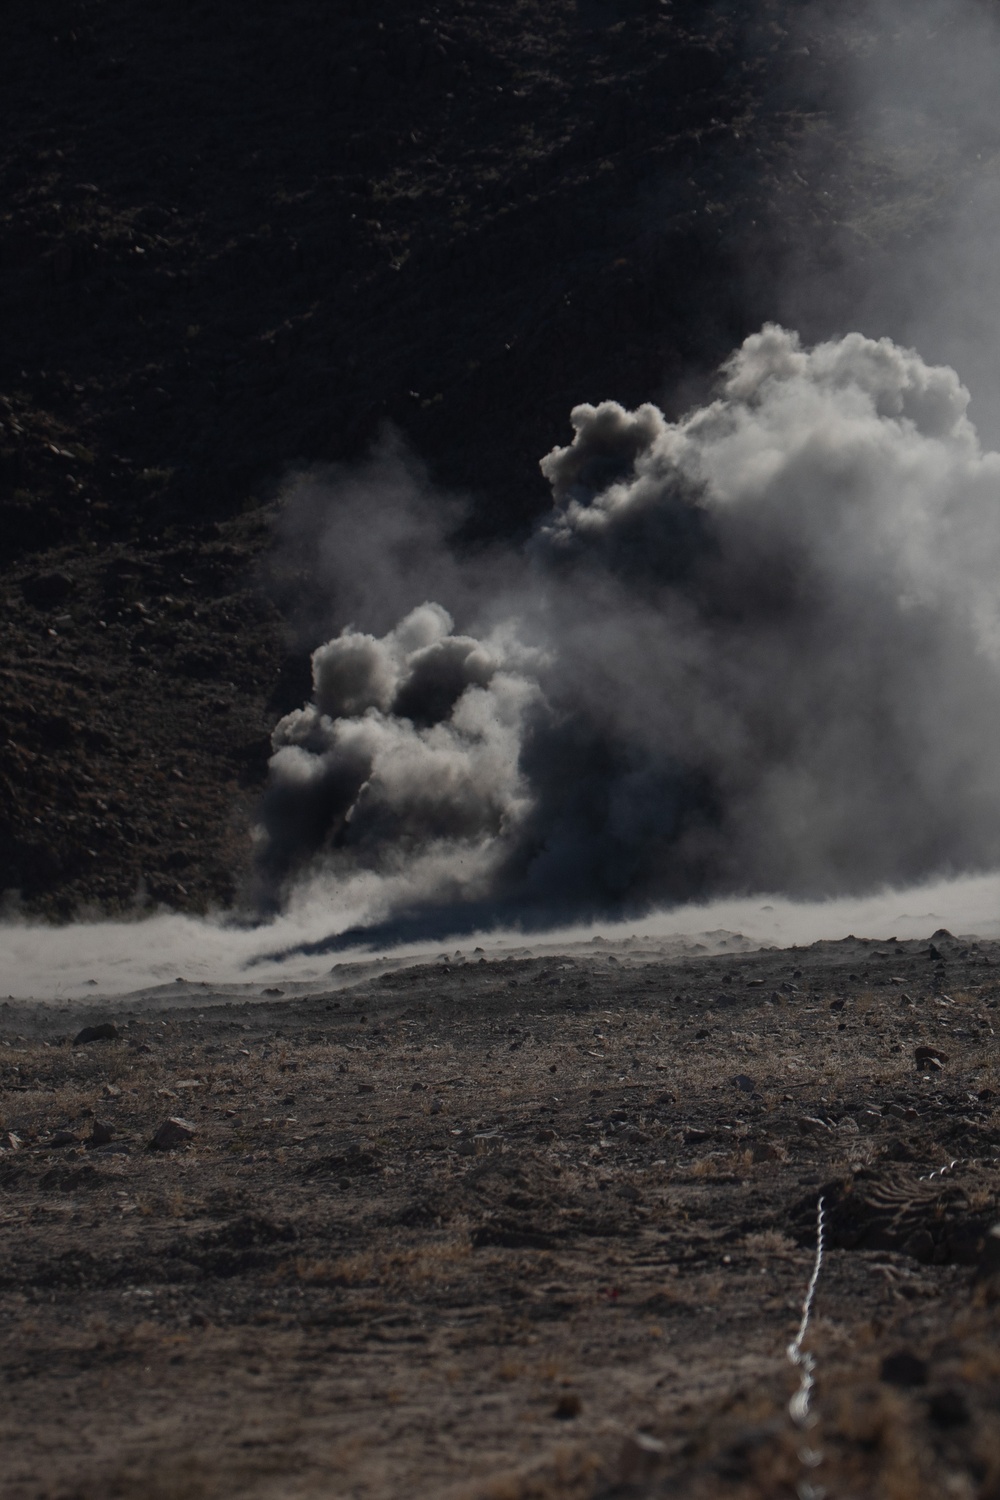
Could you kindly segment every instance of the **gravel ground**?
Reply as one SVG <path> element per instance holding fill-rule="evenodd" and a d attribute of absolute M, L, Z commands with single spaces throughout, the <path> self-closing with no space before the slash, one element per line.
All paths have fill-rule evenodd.
<path fill-rule="evenodd" d="M 845 941 L 781 951 L 704 953 L 667 961 L 653 944 L 591 945 L 556 955 L 490 958 L 469 951 L 323 993 L 234 998 L 191 987 L 76 1008 L 8 1003 L 0 1011 L 3 1145 L 0 1161 L 0 1306 L 2 1318 L 4 1497 L 453 1496 L 790 1496 L 805 1478 L 839 1496 L 993 1496 L 1000 1492 L 1000 1360 L 988 1231 L 998 1218 L 999 1092 L 995 1030 L 1000 945 L 936 937 L 919 943 Z M 825 1199 L 825 1256 L 806 1346 L 817 1356 L 816 1427 L 799 1433 L 785 1410 L 798 1378 L 786 1359 L 815 1257 L 816 1207 Z M 156 1127 L 173 1116 L 180 1145 L 150 1149 Z M 79 1042 L 80 1027 L 104 1024 L 118 1036 Z"/>

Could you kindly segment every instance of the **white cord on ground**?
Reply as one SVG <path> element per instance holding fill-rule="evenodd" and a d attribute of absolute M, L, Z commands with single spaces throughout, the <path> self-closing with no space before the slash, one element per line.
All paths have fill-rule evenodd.
<path fill-rule="evenodd" d="M 967 1166 L 989 1166 L 1000 1165 L 1000 1158 L 971 1158 L 955 1159 L 923 1176 L 917 1180 L 921 1181 L 927 1181 L 960 1167 Z"/>
<path fill-rule="evenodd" d="M 811 1398 L 815 1383 L 816 1358 L 802 1347 L 808 1329 L 824 1255 L 825 1219 L 824 1199 L 821 1195 L 817 1204 L 817 1240 L 815 1261 L 803 1304 L 801 1320 L 796 1337 L 787 1347 L 787 1359 L 800 1373 L 799 1387 L 788 1403 L 789 1416 L 796 1427 L 805 1432 L 815 1425 L 816 1418 L 811 1410 Z M 797 1486 L 798 1500 L 824 1500 L 825 1492 L 824 1488 L 804 1479 Z M 813 1469 L 822 1462 L 823 1452 L 804 1444 L 798 1451 L 798 1457 L 806 1469 Z"/>

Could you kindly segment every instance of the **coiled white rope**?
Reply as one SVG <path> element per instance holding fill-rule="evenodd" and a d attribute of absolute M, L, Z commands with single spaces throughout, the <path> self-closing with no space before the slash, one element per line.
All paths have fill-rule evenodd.
<path fill-rule="evenodd" d="M 824 1198 L 820 1196 L 817 1205 L 817 1237 L 815 1261 L 804 1299 L 801 1318 L 797 1334 L 786 1350 L 788 1360 L 799 1372 L 799 1387 L 787 1405 L 792 1423 L 803 1433 L 807 1432 L 815 1425 L 816 1419 L 811 1409 L 811 1399 L 815 1384 L 816 1358 L 802 1347 L 809 1325 L 824 1256 L 825 1222 Z M 825 1488 L 802 1478 L 797 1485 L 798 1500 L 824 1500 Z M 809 1470 L 815 1469 L 822 1461 L 822 1452 L 804 1442 L 797 1452 L 800 1462 Z"/>
<path fill-rule="evenodd" d="M 955 1159 L 919 1178 L 918 1181 L 929 1181 L 962 1166 L 989 1166 L 1000 1165 L 1000 1158 L 996 1157 L 973 1159 L 969 1158 Z"/>

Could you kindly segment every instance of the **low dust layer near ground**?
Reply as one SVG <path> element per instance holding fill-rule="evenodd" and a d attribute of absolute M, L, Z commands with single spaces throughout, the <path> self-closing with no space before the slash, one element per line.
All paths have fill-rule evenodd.
<path fill-rule="evenodd" d="M 996 1035 L 1000 947 L 939 937 L 920 943 L 844 941 L 795 950 L 665 959 L 634 944 L 559 957 L 452 957 L 309 997 L 270 992 L 251 1004 L 179 988 L 104 1008 L 5 1005 L 0 1013 L 4 1151 L 0 1157 L 3 1496 L 10 1500 L 323 1495 L 381 1497 L 787 1496 L 805 1478 L 842 1497 L 1000 1495 L 1000 1290 L 989 1272 L 989 1228 L 999 1220 L 1000 1092 Z M 815 1209 L 825 1193 L 828 1243 L 809 1344 L 818 1358 L 817 1423 L 807 1441 L 823 1458 L 807 1475 L 785 1409 L 795 1381 L 785 1357 L 814 1257 Z M 196 1127 L 188 1145 L 150 1151 L 154 1128 L 172 1114 Z M 73 1044 L 79 1026 L 112 1020 L 120 1037 Z"/>

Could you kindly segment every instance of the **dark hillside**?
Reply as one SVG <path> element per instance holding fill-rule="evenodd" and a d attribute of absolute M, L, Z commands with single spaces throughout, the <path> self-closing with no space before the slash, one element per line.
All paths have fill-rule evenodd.
<path fill-rule="evenodd" d="M 806 50 L 794 3 L 653 4 L 645 0 L 408 0 L 142 4 L 128 0 L 10 0 L 0 67 L 5 122 L 0 145 L 0 482 L 4 659 L 0 681 L 0 889 L 19 890 L 32 908 L 65 915 L 85 902 L 122 910 L 139 895 L 195 909 L 231 897 L 247 860 L 249 819 L 265 765 L 275 695 L 299 692 L 286 624 L 255 582 L 281 478 L 293 464 L 360 458 L 389 419 L 442 483 L 472 495 L 472 531 L 516 534 L 547 501 L 536 460 L 566 433 L 568 410 L 581 399 L 686 401 L 741 336 L 770 313 L 787 258 L 836 218 L 845 193 L 883 192 L 878 172 L 836 187 L 791 172 L 807 142 L 837 135 L 841 48 L 815 23 Z"/>

